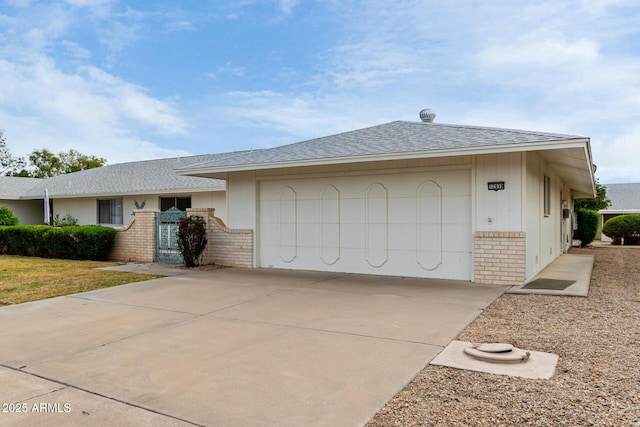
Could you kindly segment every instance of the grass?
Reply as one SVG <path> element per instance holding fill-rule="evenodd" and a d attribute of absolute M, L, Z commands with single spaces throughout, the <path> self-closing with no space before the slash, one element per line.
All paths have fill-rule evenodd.
<path fill-rule="evenodd" d="M 0 260 L 0 305 L 11 303 L 15 304 L 66 295 L 162 277 L 151 275 L 123 272 L 97 270 L 97 268 L 118 265 L 110 262 L 63 260 L 1 255 Z"/>

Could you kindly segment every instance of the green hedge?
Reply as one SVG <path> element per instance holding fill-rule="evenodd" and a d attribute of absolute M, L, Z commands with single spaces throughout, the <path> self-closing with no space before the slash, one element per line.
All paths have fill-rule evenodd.
<path fill-rule="evenodd" d="M 0 226 L 0 253 L 12 255 L 47 257 L 53 258 L 87 260 L 106 260 L 114 244 L 117 231 L 111 227 L 95 226 L 76 226 L 60 227 L 24 225 L 20 226 Z"/>
<path fill-rule="evenodd" d="M 574 238 L 581 241 L 581 247 L 585 247 L 593 242 L 598 231 L 601 215 L 596 211 L 585 209 L 579 209 L 576 211 L 577 229 L 574 233 Z"/>
<path fill-rule="evenodd" d="M 624 245 L 635 245 L 640 244 L 640 214 L 629 214 L 614 217 L 605 222 L 602 232 L 613 240 L 613 245 L 620 245 L 624 239 Z"/>

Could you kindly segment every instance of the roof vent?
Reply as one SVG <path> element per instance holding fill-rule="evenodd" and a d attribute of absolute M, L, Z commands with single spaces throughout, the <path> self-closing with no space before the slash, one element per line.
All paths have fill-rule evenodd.
<path fill-rule="evenodd" d="M 423 123 L 433 123 L 434 120 L 436 116 L 435 112 L 434 114 L 430 109 L 422 109 L 424 110 L 420 111 L 419 116 Z"/>

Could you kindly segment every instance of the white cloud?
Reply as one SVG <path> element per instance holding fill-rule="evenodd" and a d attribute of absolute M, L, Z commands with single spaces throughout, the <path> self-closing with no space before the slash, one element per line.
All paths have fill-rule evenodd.
<path fill-rule="evenodd" d="M 63 72 L 50 59 L 32 54 L 29 61 L 15 62 L 0 60 L 0 70 L 6 90 L 0 91 L 0 109 L 3 113 L 2 121 L 8 140 L 26 152 L 45 147 L 54 151 L 88 145 L 94 147 L 87 153 L 94 154 L 97 150 L 112 163 L 114 158 L 135 159 L 134 154 L 146 158 L 154 156 L 154 152 L 163 153 L 167 151 L 157 147 L 153 149 L 145 148 L 146 152 L 127 148 L 127 144 L 140 145 L 140 138 L 135 134 L 150 130 L 161 135 L 183 135 L 189 127 L 170 102 L 156 99 L 145 93 L 143 89 L 125 82 L 95 67 L 87 67 L 72 74 Z"/>
<path fill-rule="evenodd" d="M 582 7 L 590 13 L 599 16 L 606 12 L 607 8 L 612 6 L 621 5 L 626 3 L 630 3 L 635 0 L 581 0 L 580 2 Z"/>
<path fill-rule="evenodd" d="M 299 4 L 300 0 L 280 0 L 280 8 L 286 15 L 291 14 L 291 13 L 296 5 Z"/>
<path fill-rule="evenodd" d="M 478 58 L 482 65 L 494 67 L 509 66 L 521 66 L 554 67 L 567 64 L 576 65 L 586 65 L 598 59 L 599 46 L 594 40 L 580 39 L 571 41 L 540 35 L 533 33 L 525 36 L 520 40 L 506 45 L 489 47 L 482 50 L 478 53 Z"/>
<path fill-rule="evenodd" d="M 87 59 L 91 57 L 91 51 L 79 45 L 78 43 L 66 40 L 63 40 L 60 44 L 69 52 L 72 57 L 79 59 Z"/>
<path fill-rule="evenodd" d="M 186 154 L 185 150 L 165 149 L 151 143 L 147 134 L 161 137 L 188 134 L 189 125 L 175 105 L 175 100 L 154 98 L 145 88 L 131 83 L 90 62 L 94 57 L 90 43 L 78 38 L 69 30 L 77 27 L 77 19 L 86 19 L 86 13 L 74 8 L 90 8 L 90 15 L 102 23 L 110 14 L 110 8 L 113 2 L 108 0 L 67 0 L 70 7 L 63 4 L 47 5 L 20 10 L 26 15 L 3 18 L 7 25 L 0 32 L 0 73 L 3 87 L 0 93 L 0 127 L 4 132 L 10 147 L 17 155 L 23 156 L 36 149 L 46 148 L 55 152 L 74 148 L 86 153 L 102 156 L 113 162 Z M 117 18 L 96 30 L 103 43 L 115 53 L 136 37 L 135 23 L 123 31 L 119 30 L 129 18 Z"/>
<path fill-rule="evenodd" d="M 640 125 L 635 125 L 626 129 L 619 135 L 600 139 L 593 142 L 592 147 L 594 162 L 599 166 L 596 175 L 602 183 L 631 182 L 640 182 L 640 168 L 638 168 L 636 159 L 640 158 Z"/>
<path fill-rule="evenodd" d="M 74 6 L 83 7 L 101 5 L 111 3 L 115 0 L 64 0 L 69 4 Z"/>

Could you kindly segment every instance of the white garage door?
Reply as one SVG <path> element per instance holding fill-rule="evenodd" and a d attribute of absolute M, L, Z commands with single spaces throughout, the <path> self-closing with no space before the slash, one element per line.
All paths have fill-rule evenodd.
<path fill-rule="evenodd" d="M 259 263 L 261 267 L 298 269 L 467 280 L 471 280 L 471 182 L 469 169 L 444 172 L 399 174 L 264 181 L 260 182 L 260 198 Z"/>

